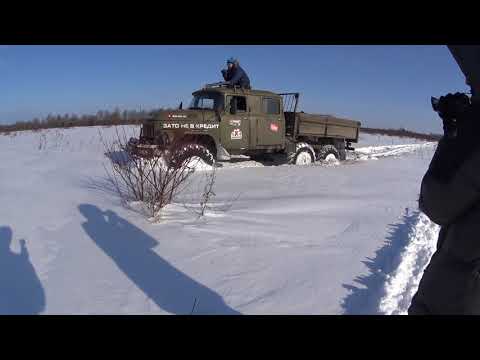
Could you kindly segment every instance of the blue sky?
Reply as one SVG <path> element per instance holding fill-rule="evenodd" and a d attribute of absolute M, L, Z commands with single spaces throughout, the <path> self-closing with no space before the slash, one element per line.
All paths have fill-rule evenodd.
<path fill-rule="evenodd" d="M 149 109 L 165 106 L 175 107 L 181 102 L 188 103 L 192 92 L 206 83 L 221 80 L 220 70 L 229 56 L 237 57 L 249 75 L 254 88 L 277 91 L 298 91 L 302 93 L 300 108 L 306 112 L 328 113 L 355 119 L 370 127 L 405 128 L 426 132 L 441 132 L 441 123 L 430 108 L 430 97 L 453 91 L 467 91 L 464 79 L 446 46 L 202 46 L 10 46 L 0 45 L 0 124 L 60 113 L 93 113 L 101 109 Z"/>

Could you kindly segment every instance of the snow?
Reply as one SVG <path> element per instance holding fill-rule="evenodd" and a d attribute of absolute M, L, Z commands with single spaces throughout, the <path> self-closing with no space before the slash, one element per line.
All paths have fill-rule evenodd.
<path fill-rule="evenodd" d="M 408 307 L 421 279 L 422 273 L 436 249 L 436 240 L 438 237 L 439 227 L 433 223 L 423 214 L 415 213 L 416 221 L 407 239 L 407 245 L 404 251 L 400 255 L 401 262 L 393 274 L 387 277 L 386 292 L 380 303 L 380 312 L 387 314 L 406 314 Z"/>
<path fill-rule="evenodd" d="M 103 164 L 107 162 L 98 132 L 107 138 L 115 136 L 115 128 L 102 127 L 25 132 L 0 137 L 1 156 L 0 169 L 0 245 L 1 274 L 0 279 L 0 313 L 85 314 L 404 314 L 435 246 L 438 228 L 419 212 L 417 202 L 420 183 L 435 149 L 435 144 L 409 139 L 362 134 L 356 154 L 350 153 L 347 162 L 304 166 L 285 165 L 271 166 L 240 157 L 216 169 L 215 198 L 205 216 L 200 218 L 182 205 L 188 202 L 193 207 L 192 199 L 187 193 L 163 210 L 161 221 L 154 222 L 144 216 L 138 203 L 125 207 L 104 181 Z M 134 127 L 125 127 L 132 135 L 139 130 Z M 199 174 L 210 169 L 204 164 Z"/>
<path fill-rule="evenodd" d="M 186 166 L 190 167 L 188 168 L 193 168 L 197 171 L 211 171 L 213 167 L 210 165 L 204 162 L 201 158 L 197 157 L 193 157 L 187 162 Z"/>

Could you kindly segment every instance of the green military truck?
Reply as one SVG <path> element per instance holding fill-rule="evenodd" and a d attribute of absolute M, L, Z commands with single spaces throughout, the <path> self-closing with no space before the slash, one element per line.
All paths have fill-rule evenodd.
<path fill-rule="evenodd" d="M 354 150 L 350 144 L 358 142 L 360 122 L 338 118 L 328 115 L 317 115 L 298 112 L 299 93 L 290 93 L 278 94 L 270 91 L 252 90 L 230 87 L 218 83 L 208 85 L 193 93 L 193 99 L 188 109 L 183 109 L 181 104 L 178 110 L 169 111 L 165 110 L 154 113 L 143 121 L 139 139 L 131 139 L 129 145 L 135 154 L 147 157 L 159 152 L 170 144 L 181 142 L 184 158 L 198 156 L 208 163 L 230 160 L 232 155 L 247 155 L 254 159 L 270 158 L 279 158 L 296 165 L 307 165 L 316 161 L 334 158 L 341 160 L 346 160 L 346 150 Z"/>

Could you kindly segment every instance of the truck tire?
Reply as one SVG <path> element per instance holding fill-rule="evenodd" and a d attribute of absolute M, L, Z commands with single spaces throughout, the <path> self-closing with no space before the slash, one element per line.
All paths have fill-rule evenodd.
<path fill-rule="evenodd" d="M 344 140 L 342 140 L 335 143 L 335 146 L 339 154 L 340 158 L 339 160 L 342 161 L 346 160 L 346 154 L 347 156 L 346 149 L 346 145 Z"/>
<path fill-rule="evenodd" d="M 315 162 L 315 153 L 313 149 L 309 144 L 305 143 L 299 143 L 297 144 L 296 145 L 296 151 L 291 158 L 291 163 L 297 165 L 309 165 Z"/>
<path fill-rule="evenodd" d="M 329 161 L 332 157 L 333 156 L 336 160 L 340 161 L 341 160 L 345 160 L 346 156 L 345 150 L 344 149 L 343 154 L 333 145 L 325 145 L 320 148 L 320 149 L 317 154 L 317 160 L 321 160 L 325 161 L 325 160 Z"/>
<path fill-rule="evenodd" d="M 197 157 L 203 160 L 207 164 L 213 166 L 215 162 L 214 156 L 211 152 L 206 146 L 194 143 L 183 145 L 181 149 L 177 150 L 176 154 L 172 157 L 171 162 L 173 166 L 180 166 L 186 161 L 194 157 Z"/>

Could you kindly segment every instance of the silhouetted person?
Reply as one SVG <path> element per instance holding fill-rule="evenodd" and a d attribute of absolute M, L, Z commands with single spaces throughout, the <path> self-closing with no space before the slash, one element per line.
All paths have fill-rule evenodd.
<path fill-rule="evenodd" d="M 471 88 L 471 98 L 461 93 L 449 94 L 432 103 L 443 122 L 444 135 L 439 142 L 429 168 L 422 181 L 419 202 L 420 209 L 434 222 L 441 226 L 436 250 L 424 272 L 417 291 L 407 312 L 412 315 L 441 314 L 480 315 L 480 243 L 479 239 L 480 225 L 480 144 L 479 140 L 480 126 L 480 46 L 449 46 L 448 47 L 465 76 L 468 84 Z"/>
<path fill-rule="evenodd" d="M 242 88 L 249 89 L 251 88 L 250 81 L 248 76 L 244 70 L 240 65 L 238 60 L 230 57 L 227 61 L 227 69 L 222 69 L 221 73 L 226 83 L 232 86 L 238 86 Z"/>
<path fill-rule="evenodd" d="M 172 314 L 190 314 L 196 298 L 196 305 L 193 314 L 240 314 L 227 305 L 218 294 L 183 273 L 171 265 L 152 250 L 157 241 L 138 228 L 111 211 L 102 212 L 98 207 L 87 204 L 83 204 L 78 207 L 81 213 L 88 221 L 82 224 L 85 231 L 91 238 L 140 289 L 162 309 Z"/>
<path fill-rule="evenodd" d="M 45 306 L 45 293 L 40 281 L 32 265 L 29 260 L 29 255 L 24 240 L 20 240 L 21 250 L 20 254 L 13 253 L 10 248 L 12 240 L 12 230 L 8 227 L 0 227 L 0 314 L 22 315 L 31 314 L 37 314 L 44 310 Z"/>

